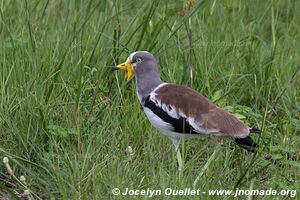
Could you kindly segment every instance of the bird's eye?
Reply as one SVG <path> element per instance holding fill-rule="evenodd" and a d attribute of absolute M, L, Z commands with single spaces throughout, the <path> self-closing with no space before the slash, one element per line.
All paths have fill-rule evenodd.
<path fill-rule="evenodd" d="M 138 63 L 141 62 L 141 58 L 136 58 L 136 62 Z"/>

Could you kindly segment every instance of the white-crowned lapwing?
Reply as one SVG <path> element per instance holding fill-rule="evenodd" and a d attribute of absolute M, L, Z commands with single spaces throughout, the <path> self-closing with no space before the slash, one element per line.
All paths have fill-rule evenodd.
<path fill-rule="evenodd" d="M 240 146 L 250 151 L 254 151 L 255 147 L 257 146 L 250 136 L 250 133 L 260 131 L 257 129 L 251 128 L 238 119 L 233 115 L 217 106 L 208 99 L 189 87 L 163 82 L 161 79 L 158 71 L 155 57 L 150 53 L 146 51 L 139 51 L 131 53 L 126 62 L 118 65 L 115 69 L 120 69 L 125 70 L 125 76 L 126 80 L 130 80 L 134 75 L 136 79 L 136 88 L 137 96 L 143 108 L 145 113 L 152 125 L 169 138 L 171 139 L 176 148 L 179 167 L 181 172 L 182 162 L 180 152 L 178 149 L 178 145 L 181 139 L 185 139 L 198 137 L 206 135 L 223 137 L 233 139 Z"/>

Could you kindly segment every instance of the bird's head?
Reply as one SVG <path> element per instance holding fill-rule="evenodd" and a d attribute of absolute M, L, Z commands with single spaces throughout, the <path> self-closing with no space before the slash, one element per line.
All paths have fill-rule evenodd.
<path fill-rule="evenodd" d="M 114 70 L 118 70 L 120 69 L 125 71 L 125 78 L 127 81 L 131 79 L 135 74 L 147 73 L 147 71 L 153 69 L 151 68 L 155 68 L 156 70 L 156 65 L 154 56 L 150 53 L 146 51 L 137 51 L 132 53 L 131 53 L 127 59 L 126 62 L 120 64 L 115 68 L 112 69 Z"/>

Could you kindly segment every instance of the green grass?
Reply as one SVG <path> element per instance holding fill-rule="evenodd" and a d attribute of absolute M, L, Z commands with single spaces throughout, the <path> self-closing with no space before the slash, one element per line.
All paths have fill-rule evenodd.
<path fill-rule="evenodd" d="M 181 147 L 185 160 L 183 175 L 178 176 L 175 150 L 170 141 L 153 128 L 147 120 L 136 98 L 134 81 L 125 82 L 123 73 L 112 73 L 109 68 L 125 60 L 130 53 L 137 50 L 146 50 L 155 53 L 163 80 L 186 85 L 189 81 L 188 61 L 189 57 L 189 44 L 186 28 L 190 17 L 193 37 L 193 88 L 215 101 L 219 105 L 245 118 L 245 122 L 263 130 L 261 136 L 253 135 L 260 147 L 256 154 L 249 154 L 229 141 L 223 141 L 215 158 L 204 172 L 196 186 L 203 191 L 210 189 L 233 189 L 237 187 L 243 189 L 284 189 L 295 190 L 300 188 L 300 71 L 300 44 L 299 2 L 294 0 L 266 1 L 196 1 L 189 9 L 185 1 L 61 1 L 17 0 L 7 1 L 1 0 L 0 8 L 0 158 L 7 156 L 16 177 L 25 176 L 27 186 L 34 194 L 43 199 L 128 199 L 128 196 L 113 196 L 111 190 L 116 187 L 122 189 L 127 187 L 137 189 L 192 188 L 193 183 L 216 148 L 216 143 L 207 138 L 185 142 Z M 1 162 L 0 167 L 0 197 L 14 190 L 22 193 L 25 188 L 12 177 Z M 199 199 L 192 196 L 159 196 L 154 199 Z M 203 199 L 232 199 L 232 196 L 214 196 L 202 195 Z M 126 150 L 129 145 L 133 148 L 133 157 L 128 157 Z M 257 197 L 253 199 L 275 199 L 271 196 Z M 136 199 L 148 199 L 137 195 Z M 280 200 L 286 197 L 278 196 Z"/>

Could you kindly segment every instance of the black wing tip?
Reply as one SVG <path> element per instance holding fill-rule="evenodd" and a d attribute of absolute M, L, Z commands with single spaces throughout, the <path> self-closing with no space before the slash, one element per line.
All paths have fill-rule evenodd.
<path fill-rule="evenodd" d="M 250 130 L 250 133 L 259 133 L 257 134 L 261 133 L 261 130 L 256 128 L 250 128 L 249 132 Z"/>
<path fill-rule="evenodd" d="M 257 147 L 257 145 L 252 139 L 250 136 L 248 136 L 244 138 L 234 138 L 236 143 L 238 143 L 236 144 L 243 148 L 250 152 L 254 152 Z"/>

